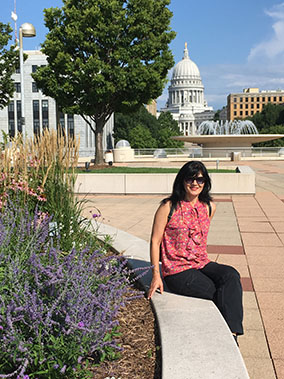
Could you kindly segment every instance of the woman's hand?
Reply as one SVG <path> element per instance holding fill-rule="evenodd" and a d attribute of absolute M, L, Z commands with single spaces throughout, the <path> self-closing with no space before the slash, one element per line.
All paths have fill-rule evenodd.
<path fill-rule="evenodd" d="M 150 288 L 148 292 L 148 299 L 151 299 L 153 295 L 156 291 L 158 289 L 160 289 L 161 294 L 163 294 L 163 282 L 160 276 L 161 275 L 154 275 L 151 282 Z"/>

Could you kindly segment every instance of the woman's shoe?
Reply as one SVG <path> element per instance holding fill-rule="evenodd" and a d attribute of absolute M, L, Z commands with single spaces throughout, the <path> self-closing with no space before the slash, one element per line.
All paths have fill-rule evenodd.
<path fill-rule="evenodd" d="M 234 334 L 233 335 L 233 336 L 238 347 L 239 347 L 238 341 L 237 340 L 238 336 Z"/>

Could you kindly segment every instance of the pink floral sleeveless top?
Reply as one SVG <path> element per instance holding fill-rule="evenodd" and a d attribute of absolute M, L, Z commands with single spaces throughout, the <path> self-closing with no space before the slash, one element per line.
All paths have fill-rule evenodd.
<path fill-rule="evenodd" d="M 204 267 L 209 261 L 206 248 L 207 248 L 207 239 L 210 223 L 210 221 L 206 204 L 202 203 L 198 200 L 193 207 L 189 202 L 181 201 L 179 206 L 173 214 L 165 229 L 161 246 L 162 273 L 164 277 L 168 275 L 172 275 L 191 268 L 200 269 Z"/>

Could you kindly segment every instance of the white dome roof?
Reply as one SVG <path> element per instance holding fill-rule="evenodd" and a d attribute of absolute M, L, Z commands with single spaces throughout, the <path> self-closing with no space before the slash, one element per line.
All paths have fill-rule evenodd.
<path fill-rule="evenodd" d="M 174 68 L 172 76 L 172 80 L 176 79 L 187 78 L 196 78 L 201 79 L 199 70 L 197 66 L 189 57 L 188 53 L 187 44 L 185 44 L 184 54 L 183 59 L 179 62 L 178 62 Z"/>

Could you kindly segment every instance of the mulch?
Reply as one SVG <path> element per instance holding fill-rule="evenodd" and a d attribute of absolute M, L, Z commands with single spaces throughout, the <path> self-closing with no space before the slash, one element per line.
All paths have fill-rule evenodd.
<path fill-rule="evenodd" d="M 104 379 L 108 377 L 118 379 L 161 379 L 161 349 L 157 326 L 154 314 L 150 302 L 144 297 L 132 300 L 120 311 L 119 318 L 120 329 L 121 335 L 118 339 L 118 343 L 120 343 L 123 348 L 119 358 L 113 361 L 105 361 L 98 367 L 93 367 L 94 379 Z"/>

